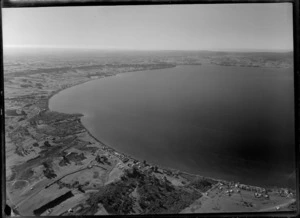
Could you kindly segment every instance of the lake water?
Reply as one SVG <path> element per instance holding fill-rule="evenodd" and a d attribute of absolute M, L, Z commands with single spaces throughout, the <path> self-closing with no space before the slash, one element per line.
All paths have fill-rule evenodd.
<path fill-rule="evenodd" d="M 81 113 L 85 115 L 82 119 L 83 123 L 95 137 L 119 151 L 140 159 L 164 166 L 170 167 L 201 175 L 259 185 L 293 186 L 295 178 L 294 170 L 295 166 L 294 124 L 293 69 L 287 69 L 234 67 L 210 65 L 195 66 L 191 65 L 165 69 L 126 73 L 89 82 L 64 90 L 50 99 L 50 109 L 61 112 L 70 113 Z"/>

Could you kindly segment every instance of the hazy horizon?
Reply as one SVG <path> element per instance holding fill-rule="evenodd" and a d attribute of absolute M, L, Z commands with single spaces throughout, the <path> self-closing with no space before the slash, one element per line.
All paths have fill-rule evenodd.
<path fill-rule="evenodd" d="M 111 50 L 140 50 L 155 51 L 159 50 L 192 51 L 293 51 L 293 23 L 292 4 L 286 3 L 258 3 L 254 4 L 220 4 L 178 5 L 153 5 L 125 6 L 65 7 L 27 8 L 3 8 L 3 44 L 5 49 L 12 48 L 28 48 L 37 49 L 41 48 L 62 49 Z"/>
<path fill-rule="evenodd" d="M 143 49 L 117 48 L 91 48 L 69 47 L 33 47 L 21 46 L 17 47 L 13 46 L 4 46 L 4 50 L 35 50 L 71 50 L 92 51 L 119 51 L 140 52 L 170 52 L 177 52 L 175 51 L 182 52 L 235 52 L 240 53 L 238 52 L 245 53 L 250 52 L 265 53 L 263 52 L 269 53 L 267 52 L 276 53 L 288 53 L 293 52 L 293 49 L 249 49 L 245 48 L 237 49 L 221 49 L 217 50 L 195 49 L 149 49 Z"/>

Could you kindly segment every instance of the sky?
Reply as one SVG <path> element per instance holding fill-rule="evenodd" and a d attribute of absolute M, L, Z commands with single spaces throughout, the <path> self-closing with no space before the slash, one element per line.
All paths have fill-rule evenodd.
<path fill-rule="evenodd" d="M 273 50 L 293 50 L 292 3 L 273 3 L 271 4 L 235 4 L 207 5 L 161 5 L 119 6 L 65 7 L 29 8 L 3 8 L 3 41 L 4 47 L 65 48 L 121 49 L 144 50 Z"/>

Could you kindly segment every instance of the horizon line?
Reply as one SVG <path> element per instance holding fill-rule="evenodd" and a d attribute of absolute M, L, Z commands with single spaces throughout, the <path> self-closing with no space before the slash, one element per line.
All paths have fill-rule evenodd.
<path fill-rule="evenodd" d="M 24 45 L 26 46 L 20 45 L 3 45 L 3 49 L 33 49 L 49 49 L 47 50 L 56 49 L 75 50 L 79 50 L 108 51 L 188 51 L 201 52 L 199 51 L 208 52 L 278 52 L 282 53 L 293 52 L 293 49 L 257 49 L 249 48 L 231 49 L 227 48 L 221 49 L 206 49 L 202 48 L 194 49 L 165 49 L 143 48 L 139 49 L 135 48 L 129 48 L 103 47 L 104 48 L 96 47 L 95 48 L 89 47 L 66 47 L 60 46 L 62 47 L 54 46 L 38 46 Z"/>

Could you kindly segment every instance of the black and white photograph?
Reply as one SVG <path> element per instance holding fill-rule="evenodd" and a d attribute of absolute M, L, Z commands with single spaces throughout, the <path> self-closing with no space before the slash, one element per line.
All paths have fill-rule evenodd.
<path fill-rule="evenodd" d="M 128 215 L 197 214 L 240 214 L 297 213 L 298 207 L 296 163 L 296 144 L 293 4 L 289 2 L 263 3 L 240 3 L 210 4 L 159 4 L 29 7 L 2 7 L 3 59 L 4 76 L 5 160 L 6 203 L 11 209 L 11 216 L 79 216 Z"/>

